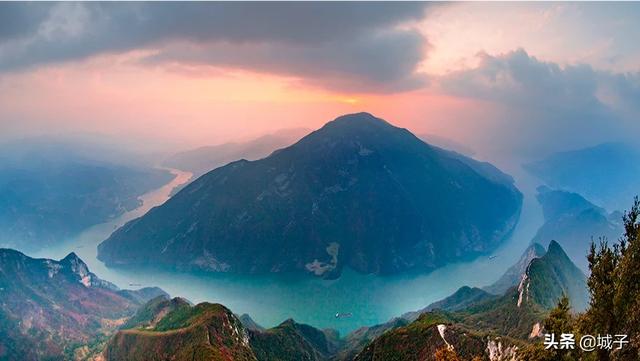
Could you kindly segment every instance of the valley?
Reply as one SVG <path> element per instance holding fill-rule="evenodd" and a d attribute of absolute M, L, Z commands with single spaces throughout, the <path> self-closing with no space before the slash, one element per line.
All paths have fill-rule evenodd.
<path fill-rule="evenodd" d="M 219 170 L 209 172 L 175 195 L 173 190 L 192 180 L 192 173 L 171 168 L 157 169 L 172 174 L 172 181 L 139 197 L 138 207 L 110 221 L 90 227 L 71 240 L 37 252 L 25 250 L 33 259 L 12 250 L 2 250 L 5 274 L 0 276 L 0 288 L 8 301 L 0 303 L 6 324 L 0 328 L 8 340 L 0 344 L 0 351 L 13 356 L 32 348 L 27 358 L 36 360 L 46 355 L 65 355 L 63 359 L 88 360 L 153 360 L 157 357 L 210 360 L 308 360 L 313 361 L 374 360 L 435 360 L 437 352 L 453 351 L 465 359 L 479 356 L 501 361 L 510 359 L 521 347 L 528 351 L 540 335 L 542 323 L 564 294 L 569 296 L 572 311 L 581 312 L 588 308 L 587 277 L 576 265 L 585 266 L 587 235 L 607 231 L 611 236 L 622 232 L 619 212 L 609 214 L 577 194 L 545 187 L 524 169 L 505 161 L 501 165 L 509 174 L 499 172 L 494 166 L 434 147 L 425 154 L 442 158 L 439 162 L 453 162 L 443 169 L 461 167 L 487 177 L 492 186 L 511 186 L 522 199 L 512 228 L 498 245 L 479 254 L 463 255 L 430 268 L 399 269 L 403 272 L 365 272 L 346 263 L 338 267 L 340 244 L 330 243 L 326 250 L 334 259 L 329 263 L 318 262 L 315 269 L 249 273 L 213 272 L 209 269 L 172 268 L 155 262 L 108 265 L 100 261 L 100 249 L 116 235 L 121 236 L 144 219 L 196 191 Z M 352 122 L 373 121 L 373 128 L 390 126 L 375 119 L 356 119 Z M 356 143 L 355 153 L 367 157 L 374 151 L 362 152 L 362 144 Z M 328 266 L 333 277 L 320 277 Z M 134 240 L 117 241 L 130 248 Z M 506 231 L 499 227 L 492 231 L 498 235 Z M 40 336 L 56 342 L 38 342 Z M 359 129 L 347 139 L 360 137 Z M 597 222 L 583 214 L 597 215 Z M 207 198 L 195 197 L 195 205 Z M 69 304 L 58 297 L 70 296 Z M 429 146 L 418 140 L 417 147 Z"/>

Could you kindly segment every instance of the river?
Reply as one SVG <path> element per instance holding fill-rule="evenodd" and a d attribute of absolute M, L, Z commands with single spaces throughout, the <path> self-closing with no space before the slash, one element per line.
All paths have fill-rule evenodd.
<path fill-rule="evenodd" d="M 268 275 L 258 276 L 242 276 L 226 274 L 202 274 L 171 272 L 155 270 L 130 270 L 105 267 L 103 263 L 97 260 L 97 245 L 104 240 L 118 227 L 166 201 L 172 189 L 189 180 L 191 173 L 170 169 L 176 176 L 171 182 L 142 196 L 142 206 L 108 222 L 91 227 L 73 239 L 60 246 L 29 254 L 33 257 L 60 259 L 73 251 L 86 262 L 92 272 L 122 288 L 134 289 L 147 286 L 159 286 L 173 296 L 180 296 L 196 303 L 204 301 L 222 303 L 237 314 L 248 313 L 257 322 L 266 327 L 274 326 L 289 318 L 321 328 L 334 328 L 343 335 L 359 327 L 382 323 L 405 312 L 417 310 L 450 294 L 463 285 L 480 286 L 491 284 L 511 265 L 515 262 L 527 246 L 542 222 L 540 206 L 535 199 L 535 189 L 537 182 L 516 166 L 509 170 L 516 180 L 516 185 L 525 195 L 519 223 L 509 239 L 489 257 L 482 257 L 471 262 L 452 264 L 427 274 L 381 277 L 359 274 L 347 269 L 339 279 L 330 281 L 313 278 L 305 275 L 297 276 Z M 335 318 L 337 312 L 352 313 L 351 317 Z"/>

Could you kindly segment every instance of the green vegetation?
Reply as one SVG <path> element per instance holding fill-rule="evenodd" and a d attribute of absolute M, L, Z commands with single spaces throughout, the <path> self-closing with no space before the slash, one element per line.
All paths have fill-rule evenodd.
<path fill-rule="evenodd" d="M 299 324 L 290 319 L 277 326 L 264 332 L 252 332 L 250 342 L 258 360 L 299 361 L 310 361 L 327 360 L 329 357 L 337 352 L 339 346 L 338 341 L 326 333 L 307 325 Z"/>
<path fill-rule="evenodd" d="M 580 329 L 587 333 L 594 334 L 624 334 L 629 335 L 629 344 L 621 350 L 603 350 L 598 353 L 599 360 L 631 361 L 640 359 L 640 210 L 640 202 L 637 197 L 631 209 L 623 217 L 625 232 L 622 238 L 611 246 L 604 240 L 600 242 L 599 248 L 593 243 L 588 257 L 591 274 L 588 280 L 591 297 L 590 307 L 581 320 Z"/>
<path fill-rule="evenodd" d="M 186 327 L 193 323 L 197 318 L 208 312 L 216 313 L 222 311 L 222 306 L 220 305 L 204 303 L 193 307 L 187 304 L 185 305 L 181 305 L 165 317 L 161 319 L 153 330 L 161 332 L 164 331 L 174 330 Z"/>
<path fill-rule="evenodd" d="M 180 299 L 160 301 L 153 300 L 151 305 L 142 308 L 140 313 L 133 318 L 142 319 L 142 324 L 146 324 L 147 320 L 157 320 L 156 326 L 129 329 L 118 332 L 109 343 L 104 353 L 106 360 L 131 360 L 146 361 L 159 360 L 236 361 L 256 361 L 255 356 L 248 342 L 248 335 L 238 319 L 224 306 L 217 304 L 203 303 L 192 306 Z"/>
<path fill-rule="evenodd" d="M 560 335 L 564 333 L 568 333 L 575 332 L 576 319 L 570 311 L 569 297 L 563 296 L 558 302 L 555 308 L 553 308 L 543 323 L 545 332 L 551 334 Z M 552 349 L 546 350 L 541 342 L 535 342 L 522 349 L 519 353 L 520 358 L 524 361 L 570 361 L 579 359 L 580 353 L 579 349 L 570 350 Z M 536 341 L 540 341 L 537 337 Z"/>

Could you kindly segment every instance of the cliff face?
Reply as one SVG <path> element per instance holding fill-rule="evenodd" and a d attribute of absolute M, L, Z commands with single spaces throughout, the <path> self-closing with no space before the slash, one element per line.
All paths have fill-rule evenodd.
<path fill-rule="evenodd" d="M 199 178 L 164 204 L 119 229 L 99 247 L 99 258 L 110 265 L 154 265 L 221 272 L 257 273 L 270 272 L 306 272 L 325 277 L 336 277 L 346 265 L 363 273 L 389 274 L 410 270 L 432 270 L 449 262 L 473 257 L 494 249 L 512 229 L 519 215 L 521 195 L 514 187 L 510 178 L 492 166 L 424 143 L 409 132 L 365 113 L 338 118 L 294 144 L 258 161 L 238 161 L 216 169 Z"/>

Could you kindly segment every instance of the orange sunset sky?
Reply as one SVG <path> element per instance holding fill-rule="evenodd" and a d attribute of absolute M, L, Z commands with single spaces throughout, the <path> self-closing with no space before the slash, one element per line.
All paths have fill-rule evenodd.
<path fill-rule="evenodd" d="M 280 129 L 298 127 L 315 128 L 344 113 L 367 111 L 420 134 L 437 134 L 488 152 L 543 153 L 613 140 L 625 140 L 640 134 L 640 44 L 640 4 L 600 3 L 179 3 L 2 3 L 0 11 L 0 57 L 0 140 L 34 136 L 93 133 L 147 145 L 152 149 L 166 147 L 175 150 L 250 138 Z"/>

